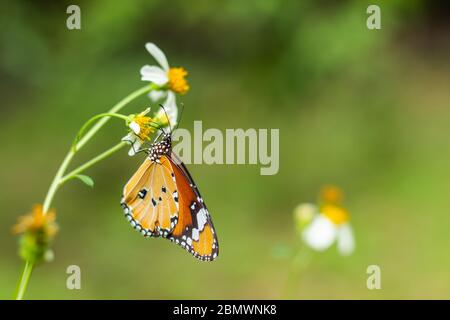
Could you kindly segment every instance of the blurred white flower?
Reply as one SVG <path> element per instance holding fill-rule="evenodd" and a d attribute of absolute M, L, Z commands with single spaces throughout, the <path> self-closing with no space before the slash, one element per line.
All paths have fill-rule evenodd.
<path fill-rule="evenodd" d="M 305 203 L 298 205 L 294 210 L 294 219 L 296 223 L 296 227 L 299 232 L 303 232 L 302 231 L 306 225 L 310 224 L 310 223 L 314 217 L 317 211 L 317 207 L 313 204 L 309 203 Z"/>
<path fill-rule="evenodd" d="M 340 254 L 345 256 L 350 254 L 354 251 L 355 245 L 353 233 L 351 226 L 348 222 L 337 224 L 329 218 L 326 214 L 318 213 L 311 223 L 307 226 L 303 232 L 303 240 L 313 249 L 319 251 L 323 251 L 327 249 L 335 242 L 337 242 L 337 247 Z"/>
<path fill-rule="evenodd" d="M 302 238 L 307 245 L 313 249 L 319 251 L 323 251 L 327 249 L 336 242 L 339 253 L 344 256 L 350 255 L 355 250 L 355 242 L 352 228 L 349 222 L 349 213 L 339 204 L 341 200 L 342 196 L 340 189 L 333 187 L 327 187 L 322 191 L 321 198 L 324 203 L 320 208 L 314 205 L 306 204 L 301 205 L 296 209 L 297 221 L 301 219 L 310 221 L 306 225 L 302 223 Z"/>
<path fill-rule="evenodd" d="M 185 94 L 189 89 L 189 85 L 186 79 L 188 72 L 182 67 L 175 68 L 170 66 L 164 53 L 153 43 L 147 43 L 145 46 L 148 51 L 154 58 L 160 66 L 148 65 L 143 66 L 140 71 L 142 80 L 151 82 L 157 85 L 160 89 L 156 90 L 152 90 L 149 94 L 150 99 L 155 102 L 165 99 L 163 103 L 164 109 L 159 110 L 155 118 L 161 118 L 166 117 L 165 113 L 167 113 L 168 121 L 173 129 L 177 122 L 178 111 L 175 94 Z"/>

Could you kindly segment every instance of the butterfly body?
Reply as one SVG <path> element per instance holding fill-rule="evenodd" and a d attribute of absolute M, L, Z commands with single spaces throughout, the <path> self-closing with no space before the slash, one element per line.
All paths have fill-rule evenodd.
<path fill-rule="evenodd" d="M 160 158 L 165 155 L 170 155 L 172 148 L 172 144 L 171 135 L 167 134 L 165 134 L 163 140 L 154 144 L 150 150 L 150 152 L 149 156 L 150 160 L 155 162 L 160 163 Z"/>
<path fill-rule="evenodd" d="M 140 167 L 125 186 L 121 203 L 125 216 L 136 230 L 146 237 L 163 237 L 181 246 L 200 260 L 209 261 L 214 260 L 218 254 L 218 241 L 210 215 L 193 180 L 182 161 L 173 153 L 171 135 L 164 134 L 161 140 L 151 146 L 148 151 L 148 156 Z"/>

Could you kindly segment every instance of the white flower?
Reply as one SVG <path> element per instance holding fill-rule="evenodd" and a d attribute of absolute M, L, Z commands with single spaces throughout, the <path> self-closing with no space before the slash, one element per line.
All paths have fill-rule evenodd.
<path fill-rule="evenodd" d="M 350 225 L 351 224 L 346 223 L 338 227 L 337 244 L 339 252 L 343 255 L 349 255 L 354 252 L 355 247 L 355 243 L 354 238 L 353 231 Z"/>
<path fill-rule="evenodd" d="M 177 122 L 178 111 L 175 94 L 184 94 L 189 90 L 189 86 L 185 78 L 188 73 L 184 68 L 171 68 L 164 53 L 153 43 L 147 43 L 145 46 L 148 51 L 154 58 L 158 62 L 159 66 L 154 66 L 146 65 L 142 67 L 140 71 L 142 80 L 151 82 L 155 84 L 159 87 L 159 90 L 153 90 L 148 94 L 152 101 L 166 100 L 163 104 L 164 110 L 159 110 L 155 118 L 161 118 L 166 117 L 165 113 L 167 113 L 168 121 L 173 129 Z"/>
<path fill-rule="evenodd" d="M 323 251 L 329 248 L 332 244 L 336 242 L 339 253 L 344 256 L 350 255 L 354 251 L 355 243 L 352 229 L 350 224 L 348 221 L 348 215 L 344 209 L 333 205 L 326 205 L 320 210 L 323 212 L 318 212 L 317 207 L 315 216 L 309 225 L 303 230 L 302 237 L 306 244 L 316 251 Z"/>

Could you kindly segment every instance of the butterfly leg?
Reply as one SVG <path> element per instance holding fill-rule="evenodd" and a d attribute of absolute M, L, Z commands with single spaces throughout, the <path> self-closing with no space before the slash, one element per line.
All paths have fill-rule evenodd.
<path fill-rule="evenodd" d="M 137 150 L 135 149 L 133 141 L 131 140 L 124 139 L 123 141 L 130 143 L 132 150 L 133 148 L 134 154 L 137 154 L 143 152 L 148 153 L 148 149 L 146 148 L 142 148 Z"/>

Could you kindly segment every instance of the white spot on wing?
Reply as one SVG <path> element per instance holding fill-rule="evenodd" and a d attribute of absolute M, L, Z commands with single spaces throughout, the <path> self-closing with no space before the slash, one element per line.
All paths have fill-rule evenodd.
<path fill-rule="evenodd" d="M 199 210 L 197 214 L 197 219 L 199 230 L 200 231 L 202 231 L 203 230 L 205 225 L 207 222 L 207 213 L 205 209 L 203 208 Z"/>
<path fill-rule="evenodd" d="M 200 240 L 199 239 L 199 233 L 198 229 L 194 228 L 193 227 L 192 234 L 192 239 L 196 241 Z"/>

